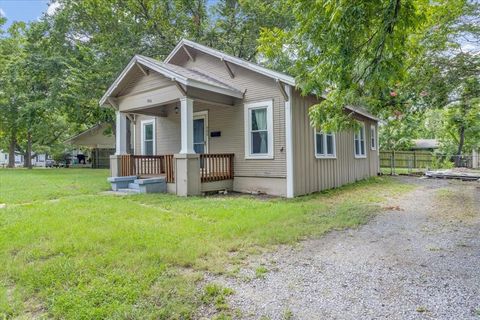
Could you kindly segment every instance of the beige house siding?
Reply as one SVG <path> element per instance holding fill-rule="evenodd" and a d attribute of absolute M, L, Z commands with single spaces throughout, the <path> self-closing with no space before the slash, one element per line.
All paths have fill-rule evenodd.
<path fill-rule="evenodd" d="M 292 120 L 293 142 L 294 166 L 294 195 L 301 195 L 336 187 L 368 177 L 377 175 L 379 162 L 378 150 L 371 150 L 370 145 L 370 124 L 376 125 L 375 121 L 362 117 L 358 120 L 365 122 L 366 143 L 367 157 L 357 159 L 354 155 L 354 139 L 352 130 L 337 133 L 335 141 L 336 145 L 336 159 L 317 159 L 315 156 L 315 144 L 314 129 L 310 126 L 308 114 L 308 108 L 312 105 L 316 103 L 316 99 L 312 97 L 301 97 L 298 92 L 294 92 L 292 102 Z"/>
<path fill-rule="evenodd" d="M 179 61 L 178 64 L 187 68 L 195 69 L 219 79 L 245 93 L 244 101 L 238 102 L 233 107 L 221 106 L 211 106 L 194 102 L 194 111 L 209 110 L 209 131 L 222 131 L 222 138 L 211 138 L 209 153 L 224 152 L 235 153 L 235 176 L 250 177 L 286 177 L 285 132 L 285 115 L 284 100 L 276 84 L 275 80 L 236 65 L 229 64 L 235 76 L 231 79 L 226 68 L 220 59 L 198 52 L 194 61 L 188 60 Z M 273 111 L 274 159 L 245 159 L 244 124 L 244 104 L 268 100 L 273 100 Z"/>
<path fill-rule="evenodd" d="M 194 113 L 202 111 L 208 111 L 208 144 L 207 149 L 209 153 L 235 153 L 235 158 L 234 162 L 235 170 L 235 177 L 285 177 L 284 158 L 278 155 L 272 160 L 248 160 L 244 158 L 244 129 L 243 116 L 244 118 L 243 106 L 234 106 L 230 107 L 224 106 L 210 105 L 206 103 L 194 102 Z M 136 116 L 135 136 L 135 154 L 141 154 L 141 125 L 142 121 L 155 119 L 156 137 L 156 154 L 171 154 L 180 152 L 180 113 L 175 113 L 175 107 L 179 103 L 161 107 L 165 112 L 166 117 L 139 115 Z M 209 137 L 211 131 L 221 131 L 221 137 Z M 278 125 L 275 125 L 274 132 L 278 132 Z M 276 139 L 275 147 L 281 139 Z M 279 121 L 274 118 L 274 123 Z M 282 162 L 278 164 L 280 158 Z M 283 168 L 277 169 L 282 166 Z"/>

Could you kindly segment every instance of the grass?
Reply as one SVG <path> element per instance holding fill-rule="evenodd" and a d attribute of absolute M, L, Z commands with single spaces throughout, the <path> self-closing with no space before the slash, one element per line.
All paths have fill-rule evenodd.
<path fill-rule="evenodd" d="M 63 197 L 90 194 L 95 194 L 100 191 L 109 189 L 109 185 L 106 180 L 108 174 L 108 170 L 67 169 L 36 169 L 32 170 L 24 169 L 0 169 L 0 203 L 25 203 L 40 200 L 54 199 Z"/>
<path fill-rule="evenodd" d="M 428 170 L 425 168 L 414 168 L 410 169 L 406 168 L 395 168 L 394 170 L 394 174 L 399 175 L 418 174 L 422 174 L 426 172 Z M 391 175 L 392 173 L 392 169 L 388 167 L 384 167 L 380 168 L 382 174 L 387 175 Z"/>
<path fill-rule="evenodd" d="M 151 195 L 115 196 L 99 193 L 109 187 L 106 183 L 107 171 L 82 169 L 34 170 L 6 170 L 0 170 L 0 202 L 7 205 L 0 212 L 0 317 L 88 319 L 188 319 L 197 317 L 196 311 L 203 305 L 213 303 L 217 309 L 226 309 L 225 298 L 230 292 L 226 289 L 202 287 L 204 272 L 225 272 L 229 266 L 241 263 L 241 259 L 279 244 L 294 243 L 307 237 L 318 236 L 331 230 L 355 227 L 364 223 L 381 208 L 380 203 L 413 188 L 388 177 L 372 179 L 322 193 L 290 200 L 280 199 L 262 199 L 249 196 L 224 196 L 181 198 L 171 195 Z"/>
<path fill-rule="evenodd" d="M 258 278 L 265 278 L 268 272 L 268 270 L 267 268 L 263 266 L 260 266 L 255 269 L 255 276 Z"/>

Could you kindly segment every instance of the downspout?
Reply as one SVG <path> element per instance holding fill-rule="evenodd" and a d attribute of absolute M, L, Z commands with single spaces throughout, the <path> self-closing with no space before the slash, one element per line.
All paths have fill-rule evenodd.
<path fill-rule="evenodd" d="M 292 126 L 293 122 L 292 111 L 292 87 L 289 85 L 285 85 L 285 91 L 288 97 L 285 101 L 285 126 L 286 148 L 286 178 L 287 190 L 286 194 L 287 198 L 294 198 L 294 174 L 293 151 L 293 133 Z"/>

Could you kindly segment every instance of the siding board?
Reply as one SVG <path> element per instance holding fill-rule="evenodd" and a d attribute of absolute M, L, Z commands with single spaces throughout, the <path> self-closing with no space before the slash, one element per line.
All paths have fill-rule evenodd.
<path fill-rule="evenodd" d="M 314 130 L 310 125 L 308 113 L 308 108 L 317 102 L 315 98 L 311 97 L 302 97 L 296 90 L 292 95 L 292 106 L 294 153 L 294 191 L 295 195 L 302 195 L 327 189 L 339 187 L 344 184 L 354 182 L 377 174 L 379 170 L 379 163 L 378 150 L 370 150 L 370 124 L 376 125 L 376 121 L 363 117 L 357 119 L 365 123 L 366 144 L 367 158 L 363 159 L 356 159 L 354 156 L 354 150 L 353 131 L 349 130 L 337 133 L 335 141 L 336 147 L 336 159 L 318 159 L 315 157 Z"/>
<path fill-rule="evenodd" d="M 218 59 L 197 51 L 195 61 L 187 60 L 181 60 L 177 62 L 184 67 L 198 70 L 220 80 L 245 93 L 245 97 L 243 101 L 238 100 L 232 108 L 226 113 L 218 107 L 209 116 L 212 131 L 215 126 L 223 127 L 222 138 L 224 132 L 228 132 L 229 140 L 223 138 L 219 146 L 226 149 L 217 152 L 230 152 L 235 153 L 235 175 L 249 177 L 271 177 L 286 178 L 285 127 L 285 101 L 278 88 L 275 80 L 236 65 L 230 64 L 235 77 L 231 78 L 223 63 Z M 244 104 L 266 100 L 273 100 L 273 109 L 274 159 L 245 159 L 244 136 Z M 214 153 L 216 149 L 213 147 L 210 152 Z"/>

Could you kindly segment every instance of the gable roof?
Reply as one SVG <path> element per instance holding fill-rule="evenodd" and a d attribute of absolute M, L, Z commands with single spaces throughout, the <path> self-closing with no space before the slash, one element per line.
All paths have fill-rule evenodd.
<path fill-rule="evenodd" d="M 269 69 L 243 59 L 232 56 L 223 52 L 200 44 L 186 39 L 182 39 L 163 62 L 168 63 L 177 55 L 184 45 L 220 59 L 245 68 L 249 70 L 253 71 L 295 87 L 296 86 L 296 82 L 295 78 L 286 74 Z M 380 121 L 380 120 L 364 109 L 359 107 L 347 106 L 344 108 L 376 121 Z"/>
<path fill-rule="evenodd" d="M 94 147 L 98 147 L 98 146 L 111 148 L 115 146 L 115 140 L 114 135 L 104 135 L 104 131 L 108 128 L 108 124 L 104 123 L 100 123 L 88 129 L 83 131 L 76 135 L 66 140 L 65 143 L 81 146 Z"/>
<path fill-rule="evenodd" d="M 376 117 L 367 111 L 363 108 L 356 106 L 357 107 L 351 106 L 345 106 L 344 108 L 358 114 L 376 121 L 382 121 L 377 117 Z"/>
<path fill-rule="evenodd" d="M 412 141 L 414 145 L 413 144 L 412 149 L 434 149 L 439 148 L 440 145 L 438 140 L 434 139 L 413 139 Z"/>
<path fill-rule="evenodd" d="M 294 86 L 296 85 L 294 78 L 286 74 L 279 72 L 263 67 L 259 65 L 231 55 L 227 54 L 223 52 L 200 44 L 186 39 L 182 39 L 167 57 L 164 61 L 165 63 L 169 63 L 176 54 L 181 50 L 183 46 L 187 46 L 210 55 L 231 63 L 245 68 L 275 79 L 277 79 L 289 85 Z"/>
<path fill-rule="evenodd" d="M 242 67 L 252 71 L 274 79 L 295 87 L 296 83 L 295 78 L 286 74 L 269 69 L 243 59 L 232 56 L 223 52 L 200 44 L 183 38 L 176 46 L 163 62 L 147 57 L 140 55 L 135 55 L 100 100 L 101 107 L 106 104 L 107 100 L 112 94 L 129 71 L 138 64 L 140 64 L 148 68 L 184 85 L 208 90 L 241 99 L 243 98 L 243 92 L 210 75 L 205 74 L 200 71 L 183 67 L 170 63 L 170 62 L 184 46 L 189 47 L 222 60 Z M 344 108 L 379 122 L 380 120 L 364 109 L 359 107 L 347 106 Z"/>
<path fill-rule="evenodd" d="M 109 88 L 102 97 L 99 103 L 102 106 L 106 104 L 107 100 L 113 93 L 131 69 L 135 67 L 139 64 L 164 76 L 180 83 L 186 86 L 194 87 L 208 90 L 222 94 L 238 98 L 243 98 L 243 93 L 239 90 L 221 81 L 199 71 L 186 68 L 168 63 L 161 62 L 152 58 L 147 57 L 140 55 L 135 55 Z"/>

